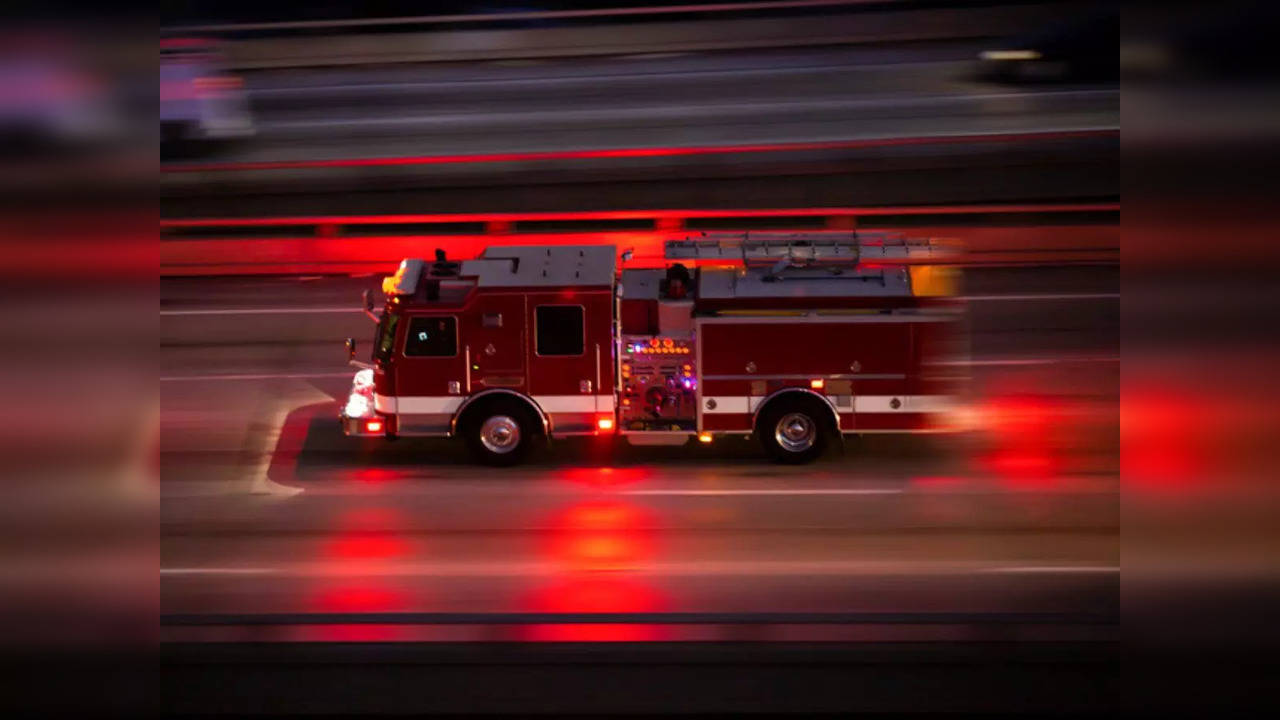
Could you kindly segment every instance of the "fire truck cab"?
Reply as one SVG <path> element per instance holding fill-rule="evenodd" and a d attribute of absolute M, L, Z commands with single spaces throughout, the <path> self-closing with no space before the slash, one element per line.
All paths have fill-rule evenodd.
<path fill-rule="evenodd" d="M 824 233 L 780 236 L 750 234 L 667 242 L 666 267 L 617 269 L 615 246 L 489 247 L 479 258 L 455 262 L 438 250 L 434 261 L 407 258 L 383 284 L 385 303 L 378 315 L 366 295 L 366 311 L 378 324 L 370 363 L 355 363 L 355 342 L 347 340 L 354 364 L 361 365 L 340 418 L 345 433 L 354 436 L 432 436 L 461 438 L 481 462 L 505 466 L 520 461 L 537 441 L 563 436 L 620 434 L 633 444 L 672 444 L 727 435 L 755 435 L 774 459 L 792 463 L 811 461 L 848 433 L 934 431 L 955 390 L 953 379 L 930 373 L 930 359 L 950 351 L 959 312 L 937 280 L 939 249 L 930 244 Z"/>

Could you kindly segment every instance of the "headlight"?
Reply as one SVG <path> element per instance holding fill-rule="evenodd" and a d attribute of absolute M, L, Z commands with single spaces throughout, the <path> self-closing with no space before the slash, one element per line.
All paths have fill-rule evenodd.
<path fill-rule="evenodd" d="M 343 413 L 346 417 L 355 418 L 360 418 L 370 416 L 372 408 L 369 399 L 363 395 L 353 393 L 349 397 Z"/>
<path fill-rule="evenodd" d="M 980 59 L 987 61 L 1027 61 L 1040 59 L 1042 56 L 1040 52 L 1033 50 L 989 50 L 980 53 Z"/>
<path fill-rule="evenodd" d="M 358 371 L 355 375 L 353 381 L 353 389 L 358 391 L 372 388 L 374 384 L 374 377 L 373 370 L 366 368 Z"/>

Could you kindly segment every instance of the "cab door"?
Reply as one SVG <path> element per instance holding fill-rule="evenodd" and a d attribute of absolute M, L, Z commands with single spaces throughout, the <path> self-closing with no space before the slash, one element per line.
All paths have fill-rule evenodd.
<path fill-rule="evenodd" d="M 403 320 L 395 360 L 395 379 L 398 432 L 403 435 L 447 434 L 453 414 L 461 404 L 467 380 L 464 355 L 460 340 L 460 330 L 457 314 L 406 314 Z"/>
<path fill-rule="evenodd" d="M 494 388 L 507 388 L 526 393 L 527 382 L 525 360 L 525 305 L 523 295 L 509 295 L 480 296 L 462 320 L 463 354 L 469 358 L 470 365 L 468 369 L 472 393 Z"/>

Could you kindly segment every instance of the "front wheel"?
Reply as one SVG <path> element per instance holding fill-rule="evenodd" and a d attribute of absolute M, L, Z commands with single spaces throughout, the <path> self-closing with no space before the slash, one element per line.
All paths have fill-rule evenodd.
<path fill-rule="evenodd" d="M 508 466 L 517 464 L 524 459 L 534 441 L 536 431 L 527 413 L 513 407 L 496 406 L 469 413 L 463 425 L 464 437 L 474 458 L 485 464 L 495 466 Z"/>
<path fill-rule="evenodd" d="M 801 464 L 813 461 L 824 453 L 831 432 L 829 412 L 825 415 L 818 401 L 807 398 L 784 398 L 773 400 L 763 411 L 757 421 L 756 431 L 766 452 L 777 461 L 788 464 Z"/>

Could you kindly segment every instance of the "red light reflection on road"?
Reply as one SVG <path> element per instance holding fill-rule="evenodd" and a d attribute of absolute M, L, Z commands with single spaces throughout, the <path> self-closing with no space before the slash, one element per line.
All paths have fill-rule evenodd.
<path fill-rule="evenodd" d="M 554 561 L 566 568 L 577 571 L 619 570 L 633 568 L 639 563 L 651 557 L 653 550 L 652 521 L 642 509 L 626 503 L 611 500 L 585 502 L 569 507 L 553 520 L 550 541 L 550 554 Z"/>
<path fill-rule="evenodd" d="M 665 599 L 648 583 L 628 573 L 651 559 L 654 553 L 654 517 L 645 509 L 616 499 L 577 503 L 565 509 L 553 518 L 547 551 L 550 560 L 565 571 L 564 576 L 530 594 L 519 604 L 530 612 L 568 614 L 595 613 L 644 613 L 661 611 L 666 605 Z M 662 626 L 630 623 L 567 624 L 536 625 L 520 629 L 520 638 L 529 641 L 554 642 L 625 642 L 662 640 L 668 638 L 668 630 Z"/>
<path fill-rule="evenodd" d="M 640 613 L 661 612 L 666 606 L 664 598 L 651 587 L 636 579 L 613 576 L 595 576 L 570 578 L 540 589 L 527 599 L 526 606 L 529 612 L 570 614 L 585 613 Z M 549 624 L 529 626 L 521 630 L 521 640 L 541 642 L 619 642 L 658 641 L 668 638 L 669 629 L 660 625 L 633 623 L 591 623 L 587 624 Z"/>
<path fill-rule="evenodd" d="M 401 537 L 393 533 L 358 531 L 342 534 L 326 544 L 324 553 L 326 557 L 342 560 L 360 560 L 387 559 L 407 555 L 410 547 Z"/>
<path fill-rule="evenodd" d="M 558 478 L 574 484 L 592 487 L 613 487 L 637 483 L 646 479 L 651 475 L 651 471 L 645 468 L 584 467 L 564 468 L 556 474 Z"/>
<path fill-rule="evenodd" d="M 317 612 L 330 613 L 363 613 L 404 611 L 408 606 L 408 600 L 403 592 L 366 581 L 358 583 L 327 588 L 320 592 L 313 603 Z"/>
<path fill-rule="evenodd" d="M 361 483 L 372 484 L 380 484 L 394 481 L 403 477 L 403 473 L 382 468 L 361 468 L 354 473 L 354 478 Z"/>
<path fill-rule="evenodd" d="M 1183 487 L 1206 471 L 1210 428 L 1219 427 L 1211 417 L 1211 408 L 1189 396 L 1163 388 L 1139 388 L 1126 391 L 1122 401 L 1122 417 L 1121 432 L 1124 450 L 1121 465 L 1126 482 L 1148 489 L 1167 489 Z"/>
<path fill-rule="evenodd" d="M 1065 415 L 1059 403 L 1045 396 L 1011 395 L 992 399 L 979 410 L 979 421 L 990 442 L 988 449 L 980 454 L 979 461 L 982 466 L 1002 479 L 1017 486 L 1038 487 L 1050 482 L 1060 472 L 1062 464 L 1055 438 L 1061 437 Z"/>

